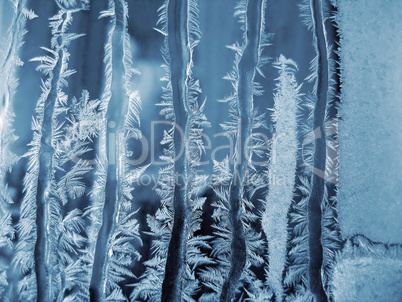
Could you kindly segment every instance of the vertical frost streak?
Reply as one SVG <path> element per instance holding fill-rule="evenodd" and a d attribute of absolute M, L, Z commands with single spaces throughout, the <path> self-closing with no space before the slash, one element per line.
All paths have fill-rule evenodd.
<path fill-rule="evenodd" d="M 107 293 L 107 274 L 109 257 L 107 252 L 110 250 L 111 236 L 113 234 L 119 209 L 119 203 L 122 199 L 121 192 L 121 174 L 119 162 L 121 156 L 125 156 L 120 145 L 122 141 L 121 135 L 122 133 L 124 120 L 123 116 L 128 107 L 128 97 L 126 93 L 125 86 L 126 70 L 124 65 L 125 47 L 124 42 L 126 37 L 127 23 L 127 3 L 123 0 L 109 0 L 109 12 L 104 14 L 112 17 L 112 29 L 109 33 L 109 37 L 111 45 L 106 50 L 105 56 L 111 60 L 110 70 L 106 70 L 106 86 L 108 89 L 104 94 L 107 103 L 103 104 L 104 108 L 107 107 L 106 117 L 107 127 L 105 142 L 106 146 L 106 155 L 109 160 L 107 167 L 105 189 L 105 199 L 103 208 L 102 223 L 97 238 L 90 288 L 91 298 L 97 301 L 104 300 Z"/>
<path fill-rule="evenodd" d="M 313 126 L 315 137 L 315 145 L 313 162 L 314 172 L 312 178 L 312 184 L 311 193 L 308 202 L 308 219 L 309 241 L 309 279 L 310 289 L 317 301 L 328 301 L 323 288 L 321 275 L 321 271 L 323 260 L 323 250 L 321 242 L 321 227 L 322 219 L 321 206 L 324 196 L 325 176 L 319 171 L 325 171 L 326 159 L 326 147 L 325 130 L 324 125 L 329 81 L 327 49 L 323 16 L 322 4 L 322 0 L 311 0 L 311 8 L 313 19 L 313 28 L 316 51 L 318 59 L 316 87 L 317 87 L 316 100 L 313 116 Z"/>
<path fill-rule="evenodd" d="M 230 222 L 232 230 L 231 257 L 231 264 L 229 274 L 223 285 L 220 297 L 220 301 L 233 301 L 237 287 L 245 266 L 247 257 L 244 231 L 241 219 L 241 203 L 243 198 L 246 172 L 249 162 L 249 150 L 246 143 L 251 134 L 253 122 L 253 82 L 257 65 L 258 65 L 263 21 L 262 19 L 263 13 L 262 9 L 265 1 L 259 0 L 257 1 L 248 1 L 246 15 L 246 45 L 239 63 L 239 81 L 237 90 L 239 109 L 238 107 L 239 120 L 235 153 L 236 157 L 232 182 L 229 195 L 230 201 Z"/>
<path fill-rule="evenodd" d="M 182 293 L 182 283 L 183 271 L 185 267 L 187 246 L 186 242 L 187 238 L 189 222 L 189 215 L 190 211 L 189 206 L 188 194 L 186 194 L 187 186 L 188 162 L 188 151 L 187 140 L 189 128 L 189 121 L 187 104 L 188 98 L 188 69 L 190 65 L 189 33 L 188 24 L 188 9 L 189 5 L 188 0 L 169 0 L 167 11 L 168 46 L 170 58 L 171 78 L 173 104 L 173 108 L 175 116 L 175 125 L 173 137 L 176 158 L 174 164 L 174 170 L 176 174 L 174 186 L 174 196 L 173 200 L 174 218 L 172 233 L 169 245 L 165 271 L 165 275 L 162 286 L 162 301 L 181 301 Z M 183 139 L 181 130 L 185 131 Z"/>
<path fill-rule="evenodd" d="M 268 242 L 268 257 L 269 261 L 268 283 L 276 295 L 276 301 L 282 301 L 283 297 L 282 276 L 286 261 L 287 226 L 288 228 L 287 218 L 288 210 L 293 198 L 296 172 L 296 161 L 298 144 L 297 139 L 297 109 L 299 101 L 299 94 L 300 86 L 297 85 L 295 78 L 295 73 L 297 69 L 297 64 L 281 55 L 274 65 L 279 71 L 279 76 L 276 91 L 274 98 L 275 103 L 274 108 L 273 117 L 275 125 L 275 133 L 272 140 L 273 144 L 271 152 L 271 157 L 268 169 L 269 174 L 268 179 L 273 181 L 269 185 L 269 190 L 266 198 L 265 207 L 265 211 L 262 218 L 262 227 L 267 238 Z M 282 177 L 285 183 L 279 184 L 275 183 L 275 178 Z"/>
<path fill-rule="evenodd" d="M 44 100 L 42 117 L 40 146 L 39 153 L 39 166 L 38 183 L 36 195 L 37 205 L 36 223 L 37 227 L 37 238 L 35 248 L 35 266 L 37 282 L 37 301 L 45 301 L 52 299 L 51 286 L 51 278 L 49 270 L 49 243 L 48 235 L 50 228 L 50 203 L 55 201 L 56 196 L 53 195 L 52 182 L 54 178 L 55 169 L 53 160 L 54 152 L 54 135 L 55 115 L 54 115 L 56 103 L 59 97 L 60 81 L 61 75 L 63 71 L 63 65 L 65 53 L 62 36 L 66 29 L 71 17 L 69 11 L 61 15 L 62 21 L 60 28 L 60 35 L 57 42 L 59 44 L 57 47 L 56 64 L 52 72 L 49 90 L 48 94 Z"/>

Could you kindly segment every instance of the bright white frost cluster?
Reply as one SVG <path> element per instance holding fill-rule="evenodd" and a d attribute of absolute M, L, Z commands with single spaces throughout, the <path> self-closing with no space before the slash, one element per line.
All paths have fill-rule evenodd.
<path fill-rule="evenodd" d="M 268 192 L 265 203 L 265 211 L 262 217 L 262 227 L 268 242 L 268 258 L 270 264 L 268 268 L 268 283 L 280 300 L 283 296 L 282 277 L 286 262 L 287 226 L 287 214 L 291 203 L 293 199 L 294 188 L 296 176 L 296 158 L 298 150 L 297 129 L 297 125 L 298 109 L 300 100 L 300 87 L 297 83 L 295 77 L 297 66 L 295 62 L 281 55 L 273 65 L 279 70 L 279 76 L 277 80 L 276 92 L 274 96 L 274 106 L 272 115 L 275 129 L 275 133 L 272 140 L 272 145 L 268 170 Z"/>

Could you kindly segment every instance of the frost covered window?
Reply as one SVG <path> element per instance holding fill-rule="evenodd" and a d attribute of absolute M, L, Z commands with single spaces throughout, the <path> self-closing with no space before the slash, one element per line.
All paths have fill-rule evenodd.
<path fill-rule="evenodd" d="M 0 301 L 161 301 L 165 302 L 296 301 L 402 301 L 402 33 L 402 2 L 398 0 L 147 0 L 6 0 L 0 2 Z"/>

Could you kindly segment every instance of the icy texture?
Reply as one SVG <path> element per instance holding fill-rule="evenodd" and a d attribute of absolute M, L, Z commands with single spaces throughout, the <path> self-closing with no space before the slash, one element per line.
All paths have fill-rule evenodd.
<path fill-rule="evenodd" d="M 287 215 L 289 207 L 292 201 L 295 182 L 296 168 L 296 159 L 298 143 L 297 140 L 297 107 L 300 101 L 299 88 L 295 79 L 295 74 L 297 67 L 295 62 L 281 55 L 274 65 L 279 71 L 279 76 L 277 79 L 277 89 L 274 98 L 275 103 L 273 113 L 273 117 L 276 132 L 273 138 L 273 146 L 271 152 L 271 158 L 268 169 L 269 189 L 265 203 L 265 212 L 262 217 L 262 227 L 267 238 L 269 247 L 268 251 L 269 263 L 268 281 L 279 300 L 283 299 L 282 277 L 285 265 L 286 258 L 287 228 Z"/>
<path fill-rule="evenodd" d="M 401 160 L 400 117 L 401 76 L 398 72 L 402 57 L 400 33 L 402 3 L 395 1 L 280 0 L 218 0 L 212 1 L 190 0 L 10 0 L 0 2 L 0 226 L 0 301 L 205 301 L 402 301 L 402 259 L 400 233 Z M 336 20 L 343 39 L 338 43 L 331 3 L 340 7 Z M 337 74 L 336 46 L 340 45 L 342 92 Z M 341 141 L 341 172 L 338 189 L 338 133 Z M 341 213 L 338 220 L 338 190 Z"/>
<path fill-rule="evenodd" d="M 346 259 L 339 263 L 335 268 L 334 291 L 335 301 L 339 302 L 348 301 L 385 301 L 389 302 L 393 301 L 398 302 L 402 297 L 402 280 L 400 277 L 402 273 L 402 260 L 389 260 L 368 258 L 364 258 L 350 259 Z"/>
<path fill-rule="evenodd" d="M 402 228 L 402 162 L 400 158 L 402 151 L 402 108 L 401 104 L 402 98 L 402 36 L 399 31 L 402 26 L 402 1 L 368 1 L 360 0 L 358 1 L 339 1 L 339 13 L 337 17 L 341 36 L 341 69 L 342 89 L 339 130 L 340 151 L 339 186 L 339 217 L 342 235 L 347 237 L 357 233 L 364 234 L 374 240 L 386 242 L 402 242 L 401 232 Z"/>
<path fill-rule="evenodd" d="M 381 301 L 394 302 L 401 301 L 402 297 L 402 257 L 400 245 L 384 245 L 380 243 L 374 243 L 361 236 L 357 236 L 348 240 L 342 253 L 337 256 L 338 260 L 334 268 L 332 281 L 334 298 L 336 302 L 353 301 Z"/>

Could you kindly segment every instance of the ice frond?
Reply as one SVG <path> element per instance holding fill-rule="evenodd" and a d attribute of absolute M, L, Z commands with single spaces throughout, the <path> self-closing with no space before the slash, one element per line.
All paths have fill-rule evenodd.
<path fill-rule="evenodd" d="M 72 11 L 72 12 L 81 10 L 85 10 L 89 9 L 90 1 L 91 0 L 56 0 L 56 2 L 58 5 L 60 9 L 68 11 Z"/>
<path fill-rule="evenodd" d="M 327 184 L 325 188 L 323 205 L 322 208 L 323 215 L 322 230 L 323 260 L 323 283 L 326 289 L 330 296 L 334 295 L 333 294 L 332 289 L 330 281 L 336 261 L 336 256 L 338 252 L 342 249 L 345 243 L 342 238 L 339 226 L 337 206 L 337 196 L 335 195 L 331 197 L 328 196 L 328 190 L 329 184 Z"/>
<path fill-rule="evenodd" d="M 190 51 L 193 51 L 194 49 L 198 44 L 201 37 L 201 34 L 199 22 L 199 15 L 198 0 L 189 0 L 188 3 L 188 19 L 189 35 Z"/>
<path fill-rule="evenodd" d="M 136 219 L 132 218 L 135 213 L 127 214 L 120 212 L 119 224 L 112 235 L 108 249 L 108 257 L 109 259 L 107 263 L 105 281 L 105 286 L 106 296 L 109 297 L 117 290 L 123 292 L 119 284 L 119 283 L 129 277 L 134 277 L 134 276 L 130 269 L 131 262 L 140 260 L 141 256 L 136 250 L 133 240 L 137 240 L 140 244 L 142 243 L 139 232 L 139 225 Z"/>
<path fill-rule="evenodd" d="M 26 155 L 28 158 L 28 169 L 24 181 L 24 188 L 25 194 L 22 201 L 20 211 L 20 219 L 16 227 L 19 238 L 15 248 L 15 254 L 13 260 L 14 265 L 19 268 L 20 272 L 24 275 L 23 279 L 18 283 L 19 294 L 23 297 L 34 299 L 36 299 L 36 277 L 34 269 L 34 256 L 35 242 L 37 237 L 36 214 L 37 207 L 36 202 L 36 198 L 39 168 L 39 158 L 38 160 L 41 136 L 38 122 L 35 119 L 32 124 L 34 131 L 30 150 Z"/>
<path fill-rule="evenodd" d="M 14 230 L 11 223 L 12 222 L 11 215 L 8 213 L 3 213 L 3 215 L 0 219 L 0 224 L 1 228 L 0 233 L 0 248 L 9 247 L 7 248 L 12 248 L 12 241 L 14 237 Z"/>
<path fill-rule="evenodd" d="M 302 4 L 298 4 L 300 12 L 299 16 L 300 16 L 301 19 L 303 24 L 311 31 L 313 30 L 314 23 L 313 16 L 313 5 L 318 5 L 313 3 L 314 0 L 302 0 Z M 331 9 L 330 5 L 328 1 L 319 1 L 320 5 L 322 5 L 323 22 L 325 22 L 331 15 Z"/>
<path fill-rule="evenodd" d="M 247 7 L 248 1 L 246 0 L 240 0 L 242 1 L 238 1 L 235 7 L 234 17 L 236 17 L 238 18 L 240 23 L 243 24 L 247 23 L 246 22 Z M 245 27 L 240 28 L 244 31 L 245 29 Z"/>
<path fill-rule="evenodd" d="M 109 9 L 105 10 L 100 12 L 99 19 L 104 18 L 113 18 L 114 20 L 115 16 L 115 11 L 114 7 L 111 6 L 109 1 Z"/>
<path fill-rule="evenodd" d="M 55 54 L 51 53 L 56 57 L 44 56 L 36 57 L 31 59 L 30 61 L 33 62 L 38 62 L 42 63 L 36 68 L 36 70 L 41 72 L 46 75 L 48 75 L 53 69 L 56 64 L 57 60 L 57 53 Z"/>
<path fill-rule="evenodd" d="M 311 5 L 311 0 L 303 0 L 301 4 L 299 4 L 300 16 L 301 19 L 303 24 L 310 30 L 312 30 L 313 26 L 313 18 L 311 10 L 312 10 Z"/>
<path fill-rule="evenodd" d="M 77 98 L 73 98 L 71 106 L 71 116 L 69 120 L 71 127 L 70 131 L 71 137 L 79 140 L 83 142 L 87 140 L 91 140 L 92 138 L 96 137 L 98 132 L 99 132 L 100 126 L 101 115 L 99 111 L 100 101 L 98 100 L 90 100 L 89 92 L 83 89 L 81 97 L 77 102 Z"/>
<path fill-rule="evenodd" d="M 14 226 L 10 205 L 14 203 L 15 194 L 12 193 L 7 183 L 7 175 L 12 172 L 14 165 L 18 162 L 19 158 L 12 150 L 12 145 L 17 139 L 13 127 L 14 116 L 12 104 L 18 84 L 18 80 L 17 76 L 18 68 L 24 64 L 19 57 L 20 48 L 24 42 L 24 36 L 26 32 L 25 26 L 28 19 L 32 19 L 36 16 L 32 11 L 28 11 L 26 7 L 26 1 L 10 1 L 13 11 L 11 18 L 11 24 L 7 31 L 7 35 L 1 39 L 0 52 L 0 167 L 0 280 L 0 295 L 4 301 L 12 301 L 13 287 L 9 282 L 8 271 L 12 262 L 19 267 L 20 271 L 29 272 L 29 276 L 32 277 L 32 285 L 26 284 L 25 298 L 31 299 L 35 299 L 36 295 L 36 286 L 34 270 L 32 270 L 33 266 L 32 242 L 35 238 L 35 232 L 34 219 L 29 219 L 34 217 L 35 213 L 35 205 L 30 202 L 24 203 L 28 208 L 25 212 L 25 219 L 23 225 Z M 15 232 L 18 232 L 18 227 L 25 228 L 25 238 L 31 241 L 14 247 Z M 35 162 L 32 169 L 35 170 Z M 22 286 L 22 282 L 18 285 Z"/>
<path fill-rule="evenodd" d="M 34 11 L 30 9 L 24 8 L 22 12 L 26 19 L 27 18 L 28 20 L 32 20 L 38 17 L 38 15 L 36 15 Z"/>
<path fill-rule="evenodd" d="M 125 118 L 125 123 L 123 127 L 125 129 L 129 131 L 132 129 L 137 129 L 140 125 L 140 118 L 139 114 L 141 109 L 141 100 L 139 95 L 137 91 L 131 93 L 129 97 L 128 110 L 127 114 Z"/>
<path fill-rule="evenodd" d="M 289 216 L 290 218 L 289 223 L 292 227 L 290 239 L 291 247 L 288 256 L 288 266 L 285 272 L 284 284 L 288 286 L 294 286 L 299 289 L 296 291 L 301 293 L 307 291 L 308 285 L 308 224 L 307 205 L 311 190 L 310 177 L 300 177 L 297 187 L 295 197 L 292 203 Z"/>
<path fill-rule="evenodd" d="M 116 288 L 107 296 L 106 301 L 127 301 L 127 299 L 120 288 Z"/>
<path fill-rule="evenodd" d="M 85 192 L 86 188 L 85 184 L 83 181 L 82 176 L 92 170 L 92 167 L 88 165 L 88 163 L 80 159 L 73 167 L 72 169 L 68 171 L 65 175 L 63 175 L 58 183 L 58 188 L 59 186 L 58 192 L 61 199 L 64 205 L 68 202 L 68 198 L 75 199 L 82 196 Z"/>

